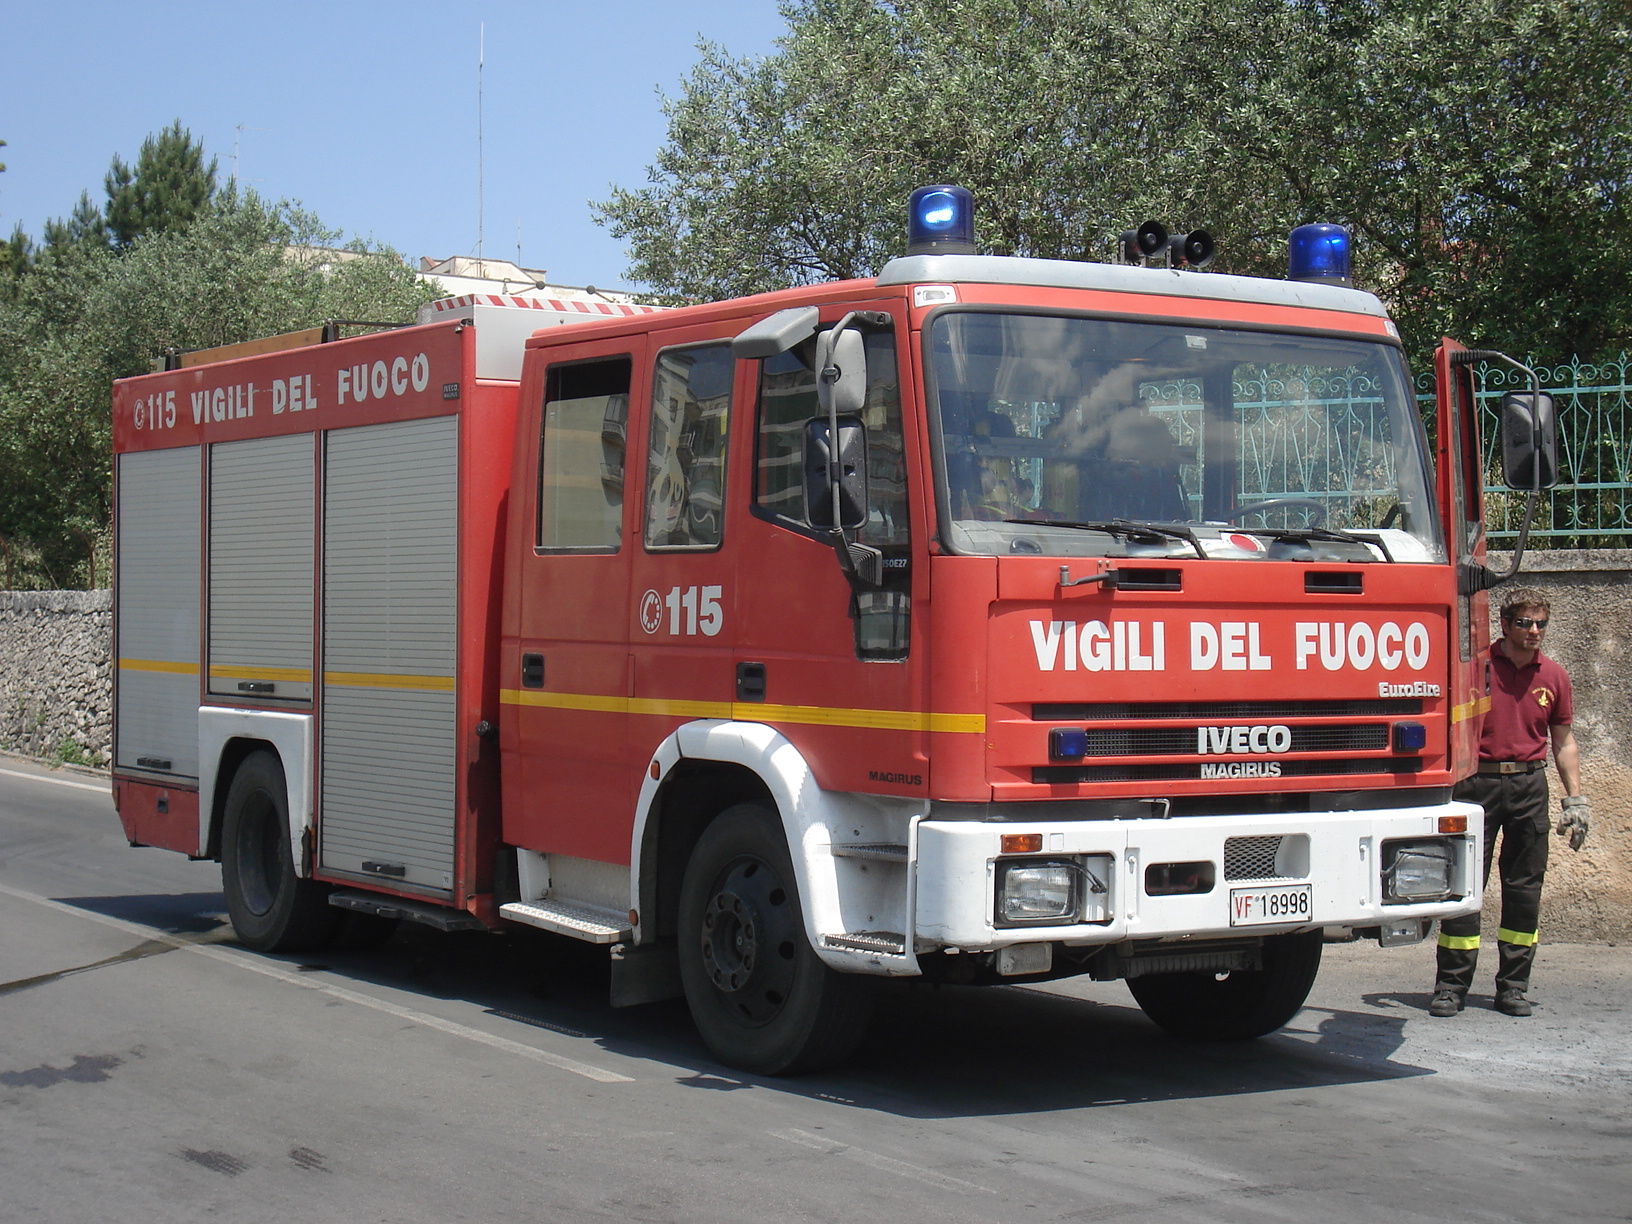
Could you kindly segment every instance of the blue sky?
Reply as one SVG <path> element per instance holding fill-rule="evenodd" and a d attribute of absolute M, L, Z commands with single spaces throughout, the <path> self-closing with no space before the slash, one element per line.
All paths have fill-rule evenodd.
<path fill-rule="evenodd" d="M 115 153 L 133 164 L 144 138 L 179 118 L 217 159 L 222 181 L 237 168 L 240 181 L 269 196 L 297 200 L 332 229 L 392 246 L 411 259 L 477 254 L 522 261 L 566 285 L 622 286 L 626 261 L 620 244 L 592 221 L 587 201 L 606 198 L 611 184 L 639 187 L 666 133 L 658 92 L 675 97 L 704 37 L 739 56 L 767 55 L 786 27 L 774 0 L 453 0 L 286 0 L 120 0 L 59 0 L 54 4 L 3 5 L 7 47 L 0 76 L 0 163 L 0 236 L 19 224 L 37 239 L 47 218 L 68 216 L 84 189 L 103 202 L 102 180 Z M 478 209 L 478 50 L 482 55 L 482 197 Z"/>

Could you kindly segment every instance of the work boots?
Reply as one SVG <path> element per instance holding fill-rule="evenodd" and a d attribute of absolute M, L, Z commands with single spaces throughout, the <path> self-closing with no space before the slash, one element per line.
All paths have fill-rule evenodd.
<path fill-rule="evenodd" d="M 1506 1015 L 1516 1017 L 1530 1017 L 1533 1013 L 1532 1004 L 1527 1000 L 1522 989 L 1513 987 L 1499 989 L 1494 1004 L 1496 1010 Z"/>
<path fill-rule="evenodd" d="M 1465 1002 L 1463 995 L 1451 990 L 1440 990 L 1435 993 L 1428 1007 L 1429 1016 L 1439 1018 L 1453 1017 L 1463 1010 Z"/>

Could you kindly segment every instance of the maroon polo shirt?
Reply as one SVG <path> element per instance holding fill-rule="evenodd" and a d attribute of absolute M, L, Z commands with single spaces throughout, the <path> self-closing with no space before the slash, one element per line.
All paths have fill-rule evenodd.
<path fill-rule="evenodd" d="M 1573 723 L 1573 696 L 1571 682 L 1563 667 L 1539 651 L 1530 665 L 1520 668 L 1501 650 L 1499 640 L 1489 648 L 1491 691 L 1491 706 L 1484 719 L 1479 752 L 1481 760 L 1504 761 L 1534 761 L 1546 758 L 1551 727 Z"/>

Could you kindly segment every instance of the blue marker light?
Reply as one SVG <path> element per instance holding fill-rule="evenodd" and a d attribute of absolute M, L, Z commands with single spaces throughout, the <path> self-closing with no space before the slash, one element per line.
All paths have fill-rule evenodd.
<path fill-rule="evenodd" d="M 1288 280 L 1330 284 L 1350 288 L 1350 235 L 1344 227 L 1327 223 L 1314 223 L 1297 227 L 1290 235 Z"/>
<path fill-rule="evenodd" d="M 907 254 L 974 254 L 976 250 L 974 239 L 973 203 L 970 191 L 958 186 L 942 184 L 922 187 L 913 192 L 909 201 L 909 229 Z"/>

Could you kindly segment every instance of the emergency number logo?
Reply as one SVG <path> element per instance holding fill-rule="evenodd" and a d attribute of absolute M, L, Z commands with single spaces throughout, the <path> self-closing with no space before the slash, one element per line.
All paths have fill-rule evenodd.
<path fill-rule="evenodd" d="M 661 629 L 663 615 L 663 598 L 655 589 L 648 589 L 642 597 L 639 614 L 641 628 L 648 634 L 655 634 Z"/>

